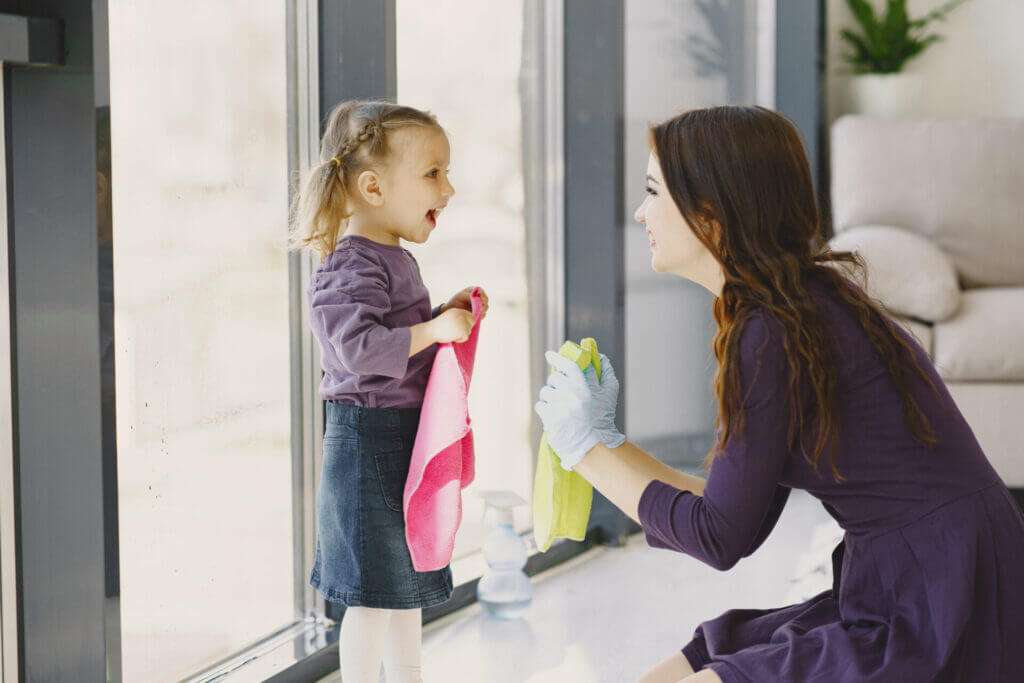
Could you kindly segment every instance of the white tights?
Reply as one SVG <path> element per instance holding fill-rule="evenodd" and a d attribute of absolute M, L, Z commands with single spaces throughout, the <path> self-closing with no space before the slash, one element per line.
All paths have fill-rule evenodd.
<path fill-rule="evenodd" d="M 421 664 L 422 618 L 420 609 L 396 610 L 359 607 L 348 607 L 343 617 L 339 640 L 339 652 L 342 683 L 379 683 L 381 664 L 383 660 L 387 683 L 422 683 Z"/>

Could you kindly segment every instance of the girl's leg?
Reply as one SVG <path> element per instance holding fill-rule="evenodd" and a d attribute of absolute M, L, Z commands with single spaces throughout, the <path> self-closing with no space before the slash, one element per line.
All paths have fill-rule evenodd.
<path fill-rule="evenodd" d="M 638 683 L 677 683 L 681 680 L 694 673 L 686 657 L 680 651 L 676 653 L 664 660 L 646 673 L 639 679 Z"/>
<path fill-rule="evenodd" d="M 347 607 L 343 618 L 339 640 L 340 669 L 343 683 L 379 683 L 380 672 L 384 647 L 393 612 L 392 610 L 361 607 Z"/>
<path fill-rule="evenodd" d="M 384 665 L 387 683 L 422 683 L 421 659 L 422 639 L 422 615 L 420 609 L 394 610 L 385 646 Z"/>
<path fill-rule="evenodd" d="M 685 678 L 679 683 L 722 683 L 720 677 L 713 670 L 706 668 Z"/>

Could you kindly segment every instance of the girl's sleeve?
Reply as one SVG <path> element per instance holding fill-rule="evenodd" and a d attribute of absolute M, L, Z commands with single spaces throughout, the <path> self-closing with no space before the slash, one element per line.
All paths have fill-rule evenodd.
<path fill-rule="evenodd" d="M 405 376 L 408 364 L 412 331 L 407 327 L 390 328 L 383 323 L 383 318 L 391 310 L 387 273 L 380 262 L 372 255 L 347 248 L 344 253 L 337 255 L 338 267 L 321 273 L 311 296 L 311 314 L 319 317 L 325 337 L 346 369 L 357 375 L 379 375 L 399 379 Z"/>
<path fill-rule="evenodd" d="M 685 552 L 719 570 L 729 569 L 758 548 L 774 527 L 788 498 L 790 489 L 779 484 L 788 453 L 786 441 L 789 415 L 787 400 L 789 371 L 782 341 L 782 326 L 759 311 L 748 320 L 741 334 L 739 351 L 740 375 L 745 423 L 742 433 L 733 433 L 723 451 L 712 463 L 703 496 L 680 490 L 661 481 L 652 481 L 643 492 L 638 507 L 638 515 L 650 546 Z"/>

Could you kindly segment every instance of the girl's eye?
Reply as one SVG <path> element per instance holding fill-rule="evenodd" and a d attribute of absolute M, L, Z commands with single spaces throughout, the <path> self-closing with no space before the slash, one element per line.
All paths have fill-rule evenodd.
<path fill-rule="evenodd" d="M 437 177 L 438 173 L 438 169 L 434 169 L 428 173 L 428 177 Z"/>
<path fill-rule="evenodd" d="M 657 194 L 654 190 L 649 187 L 645 188 L 646 193 L 653 196 L 657 196 Z"/>

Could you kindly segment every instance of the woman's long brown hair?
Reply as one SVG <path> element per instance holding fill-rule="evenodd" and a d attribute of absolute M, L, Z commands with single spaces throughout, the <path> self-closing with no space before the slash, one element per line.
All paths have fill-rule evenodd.
<path fill-rule="evenodd" d="M 714 384 L 719 409 L 716 421 L 717 439 L 705 458 L 706 469 L 720 455 L 733 432 L 742 432 L 744 417 L 740 408 L 739 342 L 744 325 L 755 310 L 766 310 L 784 327 L 784 345 L 789 367 L 788 400 L 791 418 L 787 435 L 791 452 L 798 448 L 816 472 L 824 449 L 828 448 L 832 474 L 837 482 L 845 479 L 834 463 L 839 427 L 836 401 L 837 367 L 820 313 L 807 288 L 808 277 L 819 276 L 855 313 L 901 394 L 904 415 L 915 438 L 932 447 L 938 440 L 910 391 L 912 370 L 937 392 L 935 385 L 918 363 L 911 345 L 896 333 L 895 323 L 881 305 L 843 274 L 859 272 L 866 283 L 865 264 L 855 252 L 832 252 L 824 240 L 808 162 L 798 131 L 786 117 L 764 108 L 727 106 L 688 111 L 651 128 L 651 142 L 670 194 L 690 228 L 722 266 L 725 286 L 712 307 L 718 327 L 713 346 L 718 363 Z M 804 447 L 804 435 L 814 428 L 814 448 L 809 455 Z M 808 405 L 800 398 L 809 386 Z"/>

